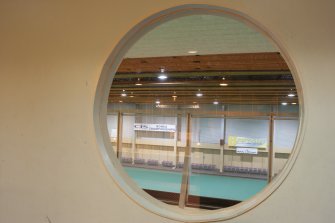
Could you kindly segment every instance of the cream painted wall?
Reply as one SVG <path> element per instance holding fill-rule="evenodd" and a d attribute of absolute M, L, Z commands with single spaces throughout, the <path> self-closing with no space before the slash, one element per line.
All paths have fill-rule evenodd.
<path fill-rule="evenodd" d="M 335 218 L 334 194 L 335 182 L 335 152 L 333 143 L 335 122 L 332 117 L 335 113 L 334 95 L 335 45 L 334 13 L 335 3 L 331 0 L 313 1 L 295 0 L 270 1 L 262 0 L 249 1 L 245 0 L 210 0 L 206 1 L 186 0 L 171 0 L 167 1 L 147 0 L 80 1 L 64 0 L 50 2 L 38 0 L 30 1 L 4 1 L 0 2 L 0 217 L 0 223 L 24 222 L 29 223 L 50 222 L 54 223 L 131 222 L 145 223 L 156 222 L 174 222 L 148 212 L 130 200 L 116 185 L 105 168 L 96 143 L 93 122 L 93 100 L 98 79 L 103 65 L 110 52 L 124 34 L 137 23 L 152 14 L 166 8 L 185 3 L 201 3 L 225 6 L 241 11 L 260 22 L 272 32 L 288 50 L 299 72 L 304 89 L 307 110 L 306 129 L 302 148 L 295 166 L 281 187 L 271 196 L 256 208 L 241 216 L 227 221 L 243 223 L 280 222 L 292 223 L 303 222 L 332 222 Z"/>

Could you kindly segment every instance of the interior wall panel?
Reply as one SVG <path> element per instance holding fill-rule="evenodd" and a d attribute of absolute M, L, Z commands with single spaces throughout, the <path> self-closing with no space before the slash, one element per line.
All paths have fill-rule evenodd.
<path fill-rule="evenodd" d="M 71 0 L 47 1 L 14 1 L 0 1 L 0 103 L 0 222 L 50 223 L 97 222 L 151 223 L 158 222 L 175 222 L 145 210 L 123 194 L 109 174 L 104 165 L 96 141 L 93 120 L 93 107 L 95 92 L 100 73 L 107 57 L 125 33 L 143 19 L 161 10 L 181 4 L 194 3 L 211 4 L 230 8 L 243 12 L 260 23 L 273 34 L 289 54 L 299 73 L 304 91 L 305 109 L 305 125 L 304 138 L 299 156 L 290 174 L 280 187 L 266 200 L 254 209 L 226 222 L 233 223 L 257 223 L 262 222 L 281 223 L 330 222 L 335 219 L 334 202 L 335 198 L 334 187 L 335 152 L 333 142 L 335 105 L 333 99 L 335 94 L 334 85 L 334 73 L 335 31 L 333 27 L 335 2 L 328 0 L 317 1 L 289 0 L 275 1 L 257 0 L 253 1 L 241 0 L 236 1 L 222 0 L 171 0 L 167 1 L 141 0 L 136 1 L 124 0 L 105 1 L 101 0 L 80 2 Z"/>

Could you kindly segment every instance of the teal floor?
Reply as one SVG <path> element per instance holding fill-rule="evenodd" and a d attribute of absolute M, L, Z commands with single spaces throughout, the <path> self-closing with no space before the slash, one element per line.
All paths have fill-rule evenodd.
<path fill-rule="evenodd" d="M 227 199 L 242 201 L 251 197 L 263 189 L 267 184 L 266 180 L 223 176 L 192 173 L 190 180 L 190 194 L 192 195 L 216 198 Z M 146 189 L 178 193 L 180 192 L 180 187 L 182 176 L 180 172 L 173 172 L 140 168 L 129 167 L 125 167 L 125 169 L 128 174 L 141 188 Z"/>

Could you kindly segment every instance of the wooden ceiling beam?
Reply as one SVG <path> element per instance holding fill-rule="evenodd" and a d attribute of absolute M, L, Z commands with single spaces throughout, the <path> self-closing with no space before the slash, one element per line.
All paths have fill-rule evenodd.
<path fill-rule="evenodd" d="M 285 100 L 291 103 L 298 103 L 298 97 L 288 98 L 287 94 L 292 92 L 296 95 L 295 84 L 287 65 L 279 53 L 246 53 L 244 54 L 204 55 L 146 58 L 138 58 L 124 59 L 121 64 L 114 78 L 109 97 L 109 101 L 113 103 L 119 103 L 120 100 L 125 103 L 146 104 L 154 104 L 158 98 L 162 104 L 178 105 L 191 104 L 194 102 L 201 104 L 212 104 L 215 99 L 220 103 L 235 104 L 279 104 Z M 156 78 L 162 67 L 169 78 L 163 82 Z M 195 93 L 200 89 L 204 97 L 196 97 Z M 125 98 L 120 96 L 124 91 L 127 95 Z M 177 95 L 176 101 L 171 97 L 173 94 Z M 228 86 L 219 86 L 223 82 L 228 84 Z M 135 83 L 141 83 L 141 86 L 136 86 Z M 225 80 L 221 79 L 225 76 Z"/>
<path fill-rule="evenodd" d="M 188 97 L 178 98 L 175 100 L 172 98 L 157 97 L 143 98 L 136 97 L 132 98 L 111 97 L 109 101 L 112 102 L 118 102 L 120 101 L 128 103 L 137 103 L 135 104 L 143 103 L 154 104 L 157 99 L 163 104 L 191 104 L 194 102 L 201 104 L 210 104 L 214 102 L 212 101 L 217 101 L 221 103 L 235 103 L 246 104 L 244 103 L 251 104 L 256 104 L 260 103 L 265 104 L 279 104 L 284 101 L 291 103 L 298 103 L 298 98 L 292 99 L 280 97 L 263 97 L 251 96 L 249 97 L 213 97 L 201 98 L 201 99 L 193 97 Z"/>
<path fill-rule="evenodd" d="M 282 102 L 274 101 L 234 101 L 219 101 L 219 104 L 223 105 L 226 104 L 237 105 L 241 105 L 242 102 L 243 104 L 244 105 L 280 105 L 281 103 Z M 161 105 L 194 105 L 194 103 L 190 102 L 186 102 L 182 101 L 184 102 L 178 102 L 172 103 L 166 102 L 168 103 L 164 103 Z M 195 104 L 200 104 L 198 105 L 205 104 L 213 104 L 213 100 L 212 102 L 208 102 L 204 103 L 198 102 Z M 136 102 L 136 104 L 154 104 L 151 102 L 152 103 L 146 102 Z M 109 101 L 109 103 L 116 105 L 120 102 L 118 101 Z M 295 101 L 288 103 L 297 103 L 294 105 L 298 105 L 298 102 L 293 102 Z M 129 102 L 122 101 L 121 99 L 122 103 L 127 103 Z"/>
<path fill-rule="evenodd" d="M 181 56 L 160 57 L 142 58 L 125 58 L 119 66 L 117 73 L 142 73 L 146 72 L 151 73 L 159 72 L 162 67 L 168 72 L 204 71 L 288 71 L 289 69 L 285 61 L 278 52 L 269 53 L 252 53 L 230 54 L 203 55 Z"/>
<path fill-rule="evenodd" d="M 290 86 L 294 88 L 295 84 L 293 80 L 220 80 L 199 80 L 185 79 L 187 80 L 169 82 L 169 81 L 160 82 L 144 81 L 139 82 L 135 81 L 123 81 L 121 82 L 117 81 L 113 82 L 111 89 L 119 88 L 123 88 L 127 87 L 132 88 L 155 87 L 166 87 L 164 86 L 172 87 L 170 86 L 178 87 L 179 85 L 186 86 L 197 86 L 202 87 L 200 86 L 216 87 L 220 86 L 221 83 L 225 83 L 229 86 Z M 143 85 L 138 86 L 134 84 L 140 83 Z"/>
<path fill-rule="evenodd" d="M 208 71 L 204 71 L 198 72 L 200 71 L 180 72 L 165 72 L 168 74 L 169 78 L 180 78 L 197 77 L 201 77 L 205 76 L 210 77 L 217 76 L 221 77 L 230 76 L 257 76 L 261 75 L 263 76 L 284 75 L 291 75 L 291 72 L 289 70 L 277 71 L 264 71 L 259 71 Z M 120 79 L 133 79 L 137 80 L 137 78 L 152 78 L 157 77 L 159 72 L 147 73 L 141 73 L 131 72 L 129 73 L 116 73 L 115 77 L 113 78 Z"/>
<path fill-rule="evenodd" d="M 197 109 L 186 109 L 182 111 L 181 110 L 167 109 L 155 108 L 155 113 L 149 110 L 142 110 L 134 109 L 122 110 L 122 113 L 126 115 L 139 115 L 162 116 L 171 116 L 175 117 L 178 115 L 187 115 L 191 111 L 193 117 L 214 117 L 247 118 L 253 118 L 257 117 L 269 119 L 267 118 L 271 115 L 274 115 L 275 118 L 281 118 L 279 117 L 288 118 L 298 118 L 299 114 L 295 112 L 266 112 L 248 111 L 250 112 L 242 111 L 204 111 Z M 109 115 L 116 115 L 120 111 L 116 108 L 114 109 L 109 109 L 108 112 Z"/>
<path fill-rule="evenodd" d="M 272 91 L 274 92 L 280 90 L 288 91 L 293 90 L 295 86 L 256 86 L 252 87 L 248 86 L 242 87 L 233 87 L 229 86 L 227 87 L 222 87 L 200 88 L 201 91 L 209 90 L 214 91 L 223 91 L 221 92 L 227 91 L 225 92 L 232 91 L 250 91 L 248 90 L 255 91 Z M 119 92 L 123 91 L 123 89 L 127 91 L 127 92 L 136 91 L 151 91 L 148 93 L 161 92 L 167 91 L 171 92 L 183 90 L 186 91 L 197 91 L 199 88 L 194 87 L 190 86 L 191 87 L 185 86 L 177 86 L 175 87 L 171 87 L 143 88 L 145 87 L 139 88 L 123 88 L 111 89 L 111 92 Z"/>

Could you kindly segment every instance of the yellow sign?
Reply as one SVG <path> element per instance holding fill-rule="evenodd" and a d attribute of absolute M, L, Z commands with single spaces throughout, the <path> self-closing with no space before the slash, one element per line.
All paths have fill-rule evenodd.
<path fill-rule="evenodd" d="M 250 138 L 234 136 L 229 136 L 228 139 L 228 146 L 235 147 L 240 147 L 257 148 L 266 149 L 267 147 L 267 139 L 265 138 Z"/>

